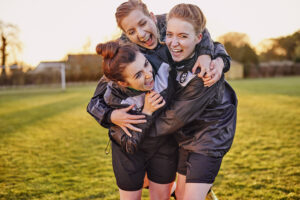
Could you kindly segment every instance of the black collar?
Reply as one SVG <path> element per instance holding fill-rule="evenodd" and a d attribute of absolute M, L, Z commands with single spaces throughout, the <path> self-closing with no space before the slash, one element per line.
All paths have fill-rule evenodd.
<path fill-rule="evenodd" d="M 173 65 L 176 69 L 178 71 L 182 71 L 186 72 L 188 71 L 192 71 L 192 69 L 194 65 L 197 60 L 198 56 L 196 52 L 195 52 L 193 56 L 191 58 L 183 60 L 179 62 L 174 62 Z"/>

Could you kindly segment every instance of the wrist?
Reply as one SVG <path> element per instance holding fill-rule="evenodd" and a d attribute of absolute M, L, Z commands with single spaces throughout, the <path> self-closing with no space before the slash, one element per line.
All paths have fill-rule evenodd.
<path fill-rule="evenodd" d="M 143 109 L 142 112 L 144 114 L 151 116 L 152 114 L 152 112 L 147 110 L 148 109 Z"/>
<path fill-rule="evenodd" d="M 217 57 L 216 60 L 219 64 L 219 67 L 220 65 L 221 69 L 224 69 L 225 64 L 224 66 L 224 61 L 222 57 Z"/>
<path fill-rule="evenodd" d="M 116 108 L 114 111 L 113 109 L 110 113 L 109 118 L 108 118 L 110 122 L 116 125 L 117 125 L 116 122 L 116 115 L 118 114 L 116 114 L 118 110 Z"/>

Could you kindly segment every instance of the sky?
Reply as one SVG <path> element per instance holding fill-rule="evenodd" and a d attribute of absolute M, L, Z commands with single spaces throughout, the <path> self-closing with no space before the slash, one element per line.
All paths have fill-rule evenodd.
<path fill-rule="evenodd" d="M 23 50 L 17 59 L 36 67 L 40 61 L 57 61 L 62 59 L 69 53 L 81 53 L 84 45 L 90 42 L 90 51 L 94 52 L 96 44 L 111 39 L 111 37 L 120 31 L 117 27 L 114 15 L 116 8 L 125 0 L 20 0 L 0 0 L 0 20 L 6 23 L 16 24 L 20 29 L 19 38 L 22 42 Z M 207 27 L 210 32 L 213 39 L 215 40 L 220 36 L 228 32 L 237 32 L 246 33 L 249 37 L 252 45 L 256 45 L 264 39 L 277 37 L 291 34 L 300 29 L 300 0 L 142 0 L 147 5 L 149 10 L 157 14 L 167 13 L 173 6 L 179 3 L 191 3 L 199 6 L 207 18 Z"/>

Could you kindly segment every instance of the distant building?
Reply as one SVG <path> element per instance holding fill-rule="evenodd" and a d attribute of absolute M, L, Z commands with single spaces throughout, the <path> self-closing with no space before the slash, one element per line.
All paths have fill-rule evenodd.
<path fill-rule="evenodd" d="M 31 73 L 35 73 L 50 72 L 60 72 L 61 68 L 61 67 L 66 65 L 66 63 L 62 61 L 43 61 L 45 62 L 40 62 L 37 67 L 33 70 L 32 69 Z"/>
<path fill-rule="evenodd" d="M 261 76 L 264 77 L 287 76 L 294 75 L 299 75 L 300 73 L 300 65 L 299 63 L 295 63 L 292 61 L 286 60 L 282 60 L 284 61 L 275 61 L 263 62 L 259 64 L 260 72 Z"/>
<path fill-rule="evenodd" d="M 19 70 L 23 68 L 23 67 L 16 64 L 14 64 L 8 67 L 10 68 L 8 69 L 13 70 Z"/>
<path fill-rule="evenodd" d="M 102 61 L 102 57 L 100 55 L 94 54 L 74 54 L 72 55 L 68 55 L 68 59 L 66 63 L 66 66 L 67 80 L 74 81 L 83 81 L 87 80 L 92 81 L 99 80 L 102 75 L 101 65 Z"/>
<path fill-rule="evenodd" d="M 238 79 L 242 79 L 244 76 L 244 68 L 243 64 L 233 60 L 232 59 L 230 69 L 229 71 L 225 73 L 225 76 L 227 80 Z"/>

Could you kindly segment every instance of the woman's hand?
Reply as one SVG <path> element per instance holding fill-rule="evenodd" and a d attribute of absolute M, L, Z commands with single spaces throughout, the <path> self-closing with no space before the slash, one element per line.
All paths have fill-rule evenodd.
<path fill-rule="evenodd" d="M 165 101 L 162 96 L 158 93 L 154 91 L 151 91 L 145 95 L 145 100 L 144 107 L 142 112 L 145 114 L 150 115 L 158 109 L 164 106 L 166 102 Z"/>
<path fill-rule="evenodd" d="M 192 71 L 195 75 L 196 72 L 197 74 L 199 78 L 203 78 L 204 77 L 206 72 L 210 70 L 209 69 L 211 61 L 211 57 L 208 55 L 203 55 L 199 56 L 192 70 Z M 198 67 L 201 71 L 198 73 L 197 73 L 197 69 Z"/>
<path fill-rule="evenodd" d="M 206 74 L 203 78 L 204 86 L 209 87 L 216 83 L 221 77 L 223 72 L 224 64 L 223 59 L 220 57 L 215 58 L 217 59 L 212 60 L 211 64 L 210 62 L 210 67 Z"/>
<path fill-rule="evenodd" d="M 202 70 L 197 74 L 199 76 L 198 77 L 203 79 L 204 85 L 205 87 L 209 87 L 216 83 L 221 77 L 223 72 L 224 64 L 223 60 L 221 57 L 217 57 L 217 58 L 211 61 L 211 59 L 209 55 L 203 55 L 199 56 L 192 70 L 193 73 L 196 73 L 198 67 L 199 68 Z"/>
<path fill-rule="evenodd" d="M 145 116 L 146 115 L 134 115 L 128 114 L 128 110 L 129 111 L 135 106 L 133 105 L 130 106 L 126 108 L 114 110 L 111 114 L 111 121 L 116 125 L 122 128 L 122 129 L 129 137 L 133 137 L 132 136 L 128 130 L 127 128 L 138 132 L 142 132 L 142 130 L 132 125 L 133 124 L 135 124 L 146 123 Z"/>

